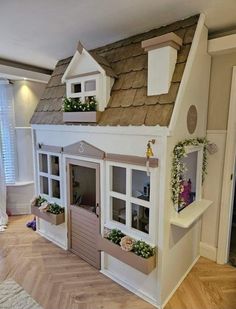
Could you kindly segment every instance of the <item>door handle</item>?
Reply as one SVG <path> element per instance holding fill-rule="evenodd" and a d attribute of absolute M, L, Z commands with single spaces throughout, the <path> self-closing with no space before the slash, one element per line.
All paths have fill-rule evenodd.
<path fill-rule="evenodd" d="M 100 214 L 99 204 L 97 202 L 96 207 L 96 214 L 98 218 Z"/>

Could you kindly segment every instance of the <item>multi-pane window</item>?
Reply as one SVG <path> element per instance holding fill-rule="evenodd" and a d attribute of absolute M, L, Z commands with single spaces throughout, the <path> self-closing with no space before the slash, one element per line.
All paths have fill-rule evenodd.
<path fill-rule="evenodd" d="M 3 163 L 5 175 L 5 180 L 7 184 L 15 183 L 16 179 L 16 168 L 15 137 L 15 132 L 14 113 L 13 96 L 12 89 L 12 85 L 4 81 L 0 82 L 0 145 L 2 153 Z"/>
<path fill-rule="evenodd" d="M 91 97 L 96 97 L 97 95 L 98 87 L 97 82 L 98 84 L 98 80 L 96 76 L 89 76 L 85 77 L 77 78 L 67 81 L 67 97 L 76 98 L 80 98 L 82 102 L 88 101 Z"/>
<path fill-rule="evenodd" d="M 61 192 L 60 163 L 60 159 L 59 155 L 47 153 L 43 153 L 39 152 L 38 154 L 39 178 L 39 194 L 45 195 L 51 198 L 56 199 L 61 199 Z"/>
<path fill-rule="evenodd" d="M 119 228 L 128 234 L 137 234 L 142 238 L 150 238 L 150 225 L 152 224 L 151 215 L 153 212 L 151 205 L 153 205 L 153 197 L 151 191 L 151 186 L 152 172 L 151 176 L 147 175 L 145 167 L 136 167 L 128 165 L 120 165 L 111 163 L 108 165 L 109 171 L 108 197 L 109 211 L 106 222 L 111 223 L 107 225 Z"/>

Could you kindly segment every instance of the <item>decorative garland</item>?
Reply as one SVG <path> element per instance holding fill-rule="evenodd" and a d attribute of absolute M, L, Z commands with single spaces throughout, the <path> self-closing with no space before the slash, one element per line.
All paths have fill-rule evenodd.
<path fill-rule="evenodd" d="M 181 160 L 182 158 L 186 156 L 186 151 L 185 147 L 188 146 L 199 146 L 199 145 L 203 146 L 203 152 L 202 175 L 202 184 L 204 181 L 205 177 L 207 173 L 207 147 L 209 144 L 208 140 L 205 138 L 195 138 L 193 139 L 187 139 L 178 143 L 174 148 L 173 153 L 172 167 L 171 176 L 171 184 L 172 196 L 172 200 L 174 204 L 178 209 L 183 207 L 184 206 L 184 202 L 180 200 L 181 188 L 181 184 L 183 175 L 186 170 L 186 166 L 185 165 Z"/>

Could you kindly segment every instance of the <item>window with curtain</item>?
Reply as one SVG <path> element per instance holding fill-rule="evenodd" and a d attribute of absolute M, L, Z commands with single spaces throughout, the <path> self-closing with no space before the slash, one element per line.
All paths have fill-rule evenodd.
<path fill-rule="evenodd" d="M 14 109 L 13 94 L 12 85 L 7 81 L 0 81 L 0 144 L 2 153 L 2 157 L 5 175 L 5 180 L 6 184 L 15 183 L 16 176 L 15 159 L 15 132 L 14 113 Z"/>

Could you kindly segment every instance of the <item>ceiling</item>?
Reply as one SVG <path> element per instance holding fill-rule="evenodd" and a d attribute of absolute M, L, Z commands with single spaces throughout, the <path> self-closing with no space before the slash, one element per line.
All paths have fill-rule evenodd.
<path fill-rule="evenodd" d="M 85 47 L 89 49 L 104 45 L 104 44 L 116 41 L 134 34 L 146 31 L 201 12 L 206 13 L 206 23 L 211 32 L 236 26 L 236 0 L 230 0 L 111 0 L 14 0 L 8 1 L 4 0 L 0 0 L 0 58 L 4 58 L 51 69 L 54 67 L 57 60 L 70 56 L 74 53 L 78 40 L 81 40 Z"/>

